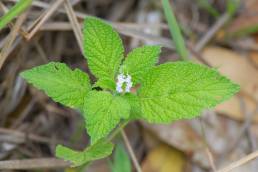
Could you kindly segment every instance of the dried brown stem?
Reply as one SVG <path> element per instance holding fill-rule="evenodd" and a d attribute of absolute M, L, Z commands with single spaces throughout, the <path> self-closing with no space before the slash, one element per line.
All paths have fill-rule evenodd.
<path fill-rule="evenodd" d="M 258 151 L 256 151 L 246 156 L 235 162 L 234 162 L 226 167 L 222 169 L 217 171 L 218 172 L 229 172 L 238 167 L 243 165 L 248 162 L 257 158 L 258 156 Z"/>
<path fill-rule="evenodd" d="M 125 132 L 123 131 L 125 130 L 121 130 L 121 133 L 126 146 L 130 155 L 132 160 L 137 172 L 142 172 L 140 165 L 133 150 L 127 137 Z"/>
<path fill-rule="evenodd" d="M 70 166 L 71 164 L 68 162 L 54 158 L 39 158 L 41 159 L 36 159 L 18 160 L 12 160 L 0 161 L 0 170 L 19 170 L 44 169 L 50 169 L 65 168 Z"/>

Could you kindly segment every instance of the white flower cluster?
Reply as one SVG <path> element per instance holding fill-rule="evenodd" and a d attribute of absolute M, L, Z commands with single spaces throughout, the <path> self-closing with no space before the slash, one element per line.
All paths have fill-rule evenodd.
<path fill-rule="evenodd" d="M 121 93 L 125 91 L 126 92 L 130 92 L 130 90 L 133 84 L 131 80 L 131 76 L 127 74 L 128 75 L 120 74 L 117 76 L 116 91 L 119 93 Z M 125 83 L 125 90 L 123 90 L 123 86 Z"/>

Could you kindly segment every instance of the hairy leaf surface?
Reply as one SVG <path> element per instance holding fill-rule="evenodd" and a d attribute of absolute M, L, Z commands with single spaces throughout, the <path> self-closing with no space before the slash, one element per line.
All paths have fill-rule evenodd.
<path fill-rule="evenodd" d="M 122 68 L 124 73 L 127 74 L 127 73 L 131 75 L 132 77 L 133 85 L 134 85 L 140 82 L 151 67 L 153 67 L 158 61 L 158 59 L 160 51 L 160 46 L 145 46 L 134 49 L 130 52 L 124 62 Z"/>
<path fill-rule="evenodd" d="M 65 64 L 57 62 L 50 62 L 50 63 L 36 67 L 25 71 L 21 73 L 21 76 L 36 87 L 42 90 L 55 101 L 60 103 L 69 107 L 73 107 L 78 108 L 83 106 L 84 98 L 90 90 L 91 88 L 88 76 L 87 74 L 78 69 L 72 70 Z"/>
<path fill-rule="evenodd" d="M 89 67 L 92 73 L 98 78 L 109 78 L 114 80 L 115 74 L 118 72 L 119 66 L 123 57 L 124 50 L 121 39 L 117 32 L 109 25 L 103 21 L 99 19 L 92 17 L 86 17 L 84 24 L 84 54 L 87 59 Z"/>
<path fill-rule="evenodd" d="M 165 123 L 181 119 L 189 119 L 198 116 L 204 108 L 209 108 L 213 107 L 234 95 L 239 90 L 239 86 L 233 83 L 225 77 L 220 75 L 215 69 L 211 69 L 202 65 L 185 62 L 176 62 L 174 63 L 167 63 L 158 66 L 149 71 L 139 91 L 140 101 L 143 118 L 150 122 Z"/>
<path fill-rule="evenodd" d="M 86 120 L 86 127 L 88 132 L 91 137 L 91 141 L 93 144 L 100 139 L 107 136 L 117 125 L 120 121 L 121 118 L 125 119 L 129 117 L 130 111 L 130 105 L 122 97 L 113 95 L 111 93 L 103 91 L 91 91 L 87 96 L 85 99 L 84 106 L 84 110 L 83 108 L 85 118 Z"/>

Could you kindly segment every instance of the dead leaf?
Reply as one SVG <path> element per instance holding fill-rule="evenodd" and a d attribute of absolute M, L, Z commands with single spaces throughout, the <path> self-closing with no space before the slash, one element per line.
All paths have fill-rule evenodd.
<path fill-rule="evenodd" d="M 251 51 L 249 55 L 251 60 L 254 64 L 254 66 L 255 64 L 257 68 L 258 66 L 258 52 L 256 51 Z M 258 42 L 258 41 L 257 40 L 257 42 Z"/>
<path fill-rule="evenodd" d="M 203 167 L 207 168 L 209 167 L 209 163 L 207 160 L 207 156 L 205 152 L 205 147 L 203 141 L 201 137 L 195 130 L 192 126 L 191 121 L 185 121 L 181 120 L 183 121 L 178 121 L 173 123 L 173 124 L 168 125 L 154 124 L 149 124 L 145 122 L 140 123 L 147 129 L 157 136 L 163 142 L 176 148 L 193 158 L 193 161 L 197 162 L 199 164 Z"/>
<path fill-rule="evenodd" d="M 178 121 L 170 125 L 150 124 L 143 122 L 141 123 L 145 126 L 144 127 L 155 133 L 160 139 L 170 145 L 172 145 L 180 150 L 190 154 L 192 154 L 193 150 L 201 149 L 203 146 L 203 142 L 201 141 L 201 137 L 197 134 L 191 126 L 188 121 Z"/>
<path fill-rule="evenodd" d="M 174 148 L 164 144 L 161 144 L 150 151 L 143 163 L 142 168 L 143 172 L 183 172 L 186 161 L 186 159 L 183 153 L 179 151 Z"/>

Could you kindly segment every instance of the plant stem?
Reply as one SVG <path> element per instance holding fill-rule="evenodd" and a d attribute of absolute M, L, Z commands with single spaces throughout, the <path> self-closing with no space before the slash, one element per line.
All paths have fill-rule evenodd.
<path fill-rule="evenodd" d="M 108 138 L 109 141 L 113 140 L 118 133 L 122 130 L 123 130 L 123 128 L 127 125 L 129 121 L 127 120 L 122 122 L 121 122 L 119 126 L 112 132 Z"/>
<path fill-rule="evenodd" d="M 113 140 L 119 132 L 121 132 L 123 139 L 130 155 L 134 165 L 137 171 L 138 172 L 142 172 L 141 168 L 133 150 L 127 137 L 123 129 L 128 123 L 129 121 L 127 120 L 122 122 L 121 122 L 119 126 L 114 130 L 108 138 L 109 141 Z"/>
<path fill-rule="evenodd" d="M 140 165 L 132 148 L 129 141 L 127 136 L 126 135 L 126 134 L 123 129 L 121 129 L 121 133 L 126 146 L 130 155 L 132 160 L 137 172 L 142 172 Z"/>
<path fill-rule="evenodd" d="M 121 122 L 119 126 L 114 130 L 108 138 L 109 141 L 113 140 L 118 133 L 121 132 L 123 139 L 130 155 L 137 172 L 142 172 L 141 168 L 133 150 L 127 137 L 126 134 L 123 129 L 128 123 L 129 121 L 127 120 L 122 122 Z"/>

